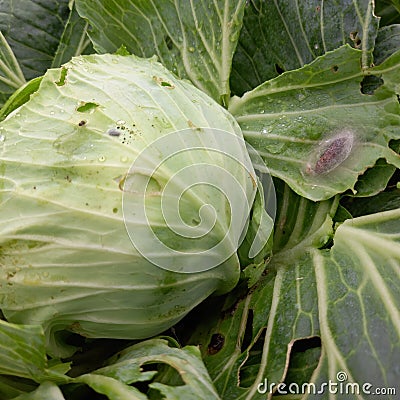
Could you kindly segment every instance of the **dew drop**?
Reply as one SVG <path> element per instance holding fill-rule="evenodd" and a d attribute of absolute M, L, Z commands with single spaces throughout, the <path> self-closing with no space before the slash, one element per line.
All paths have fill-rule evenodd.
<path fill-rule="evenodd" d="M 299 101 L 303 101 L 304 100 L 306 96 L 304 95 L 305 94 L 299 93 L 297 97 L 297 98 Z"/>
<path fill-rule="evenodd" d="M 317 50 L 319 49 L 319 44 L 317 43 L 315 44 L 314 45 L 314 49 Z"/>
<path fill-rule="evenodd" d="M 50 115 L 54 115 L 55 113 L 56 112 L 52 111 L 51 110 Z"/>
<path fill-rule="evenodd" d="M 264 135 L 268 134 L 268 129 L 267 128 L 263 128 L 261 131 L 261 134 Z"/>
<path fill-rule="evenodd" d="M 188 48 L 189 52 L 193 52 L 192 53 L 196 50 L 195 49 L 194 47 L 190 47 Z"/>
<path fill-rule="evenodd" d="M 6 138 L 3 134 L 0 134 L 0 142 L 5 142 Z"/>
<path fill-rule="evenodd" d="M 120 159 L 122 163 L 126 163 L 128 160 L 129 159 L 125 156 L 122 156 Z"/>
<path fill-rule="evenodd" d="M 125 125 L 126 123 L 126 121 L 124 120 L 119 120 L 115 123 L 118 125 Z"/>

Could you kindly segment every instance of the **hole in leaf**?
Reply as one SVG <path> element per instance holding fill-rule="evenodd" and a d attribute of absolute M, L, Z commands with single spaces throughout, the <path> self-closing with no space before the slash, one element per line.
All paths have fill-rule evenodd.
<path fill-rule="evenodd" d="M 375 91 L 376 90 L 381 86 L 385 83 L 384 82 L 380 77 L 373 75 L 368 75 L 363 78 L 360 85 L 361 87 L 360 89 L 361 93 L 368 95 L 373 95 Z"/>
<path fill-rule="evenodd" d="M 286 385 L 290 385 L 292 383 L 296 383 L 301 386 L 302 384 L 310 382 L 312 374 L 317 366 L 321 355 L 321 341 L 319 337 L 312 337 L 310 338 L 296 340 L 293 344 L 290 354 L 290 358 L 287 372 L 285 380 Z"/>
<path fill-rule="evenodd" d="M 60 72 L 60 76 L 59 80 L 54 83 L 59 86 L 63 86 L 66 82 L 66 78 L 68 70 L 67 68 L 63 67 L 62 67 Z"/>
<path fill-rule="evenodd" d="M 350 32 L 349 36 L 352 41 L 354 41 L 356 38 L 358 34 L 358 33 L 357 31 L 353 31 L 351 32 Z"/>
<path fill-rule="evenodd" d="M 85 102 L 81 104 L 77 109 L 78 112 L 85 113 L 93 112 L 98 106 L 98 104 L 93 102 Z"/>
<path fill-rule="evenodd" d="M 170 36 L 166 36 L 164 39 L 167 47 L 169 50 L 172 50 L 173 46 L 173 44 L 172 40 Z"/>
<path fill-rule="evenodd" d="M 336 65 L 333 65 L 331 68 L 332 72 L 336 73 L 339 69 L 340 68 Z"/>
<path fill-rule="evenodd" d="M 159 86 L 168 88 L 169 89 L 174 89 L 175 87 L 175 85 L 167 80 L 161 77 L 155 76 L 153 76 L 153 79 Z"/>
<path fill-rule="evenodd" d="M 353 41 L 355 48 L 360 48 L 361 44 L 361 40 L 359 36 L 357 31 L 352 31 L 354 32 L 350 32 L 349 36 L 352 41 Z"/>
<path fill-rule="evenodd" d="M 223 347 L 225 342 L 225 336 L 219 333 L 216 333 L 212 335 L 210 342 L 208 346 L 208 354 L 213 355 L 219 352 Z"/>
<path fill-rule="evenodd" d="M 253 317 L 254 313 L 252 309 L 250 309 L 248 313 L 245 331 L 241 347 L 241 351 L 244 352 L 250 345 L 252 340 L 253 322 Z"/>
<path fill-rule="evenodd" d="M 240 368 L 239 373 L 240 387 L 245 388 L 251 387 L 254 383 L 254 378 L 257 374 L 262 360 L 263 349 L 266 331 L 264 329 L 250 349 L 247 346 L 248 355 L 247 359 L 244 364 Z"/>
<path fill-rule="evenodd" d="M 280 75 L 281 74 L 286 71 L 278 64 L 276 62 L 275 65 L 274 64 L 276 72 Z"/>

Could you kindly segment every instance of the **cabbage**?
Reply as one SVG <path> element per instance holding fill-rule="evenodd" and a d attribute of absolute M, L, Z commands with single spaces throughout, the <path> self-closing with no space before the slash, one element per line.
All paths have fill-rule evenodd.
<path fill-rule="evenodd" d="M 61 68 L 49 70 L 30 100 L 12 113 L 1 123 L 0 246 L 0 307 L 9 322 L 24 324 L 42 325 L 46 333 L 49 354 L 65 356 L 70 351 L 61 341 L 58 332 L 67 330 L 87 337 L 139 339 L 155 335 L 172 326 L 209 295 L 230 291 L 238 282 L 240 271 L 237 249 L 246 231 L 249 215 L 256 193 L 256 177 L 239 128 L 231 115 L 206 95 L 187 82 L 179 80 L 153 59 L 144 60 L 133 56 L 111 55 L 89 55 L 75 58 Z"/>

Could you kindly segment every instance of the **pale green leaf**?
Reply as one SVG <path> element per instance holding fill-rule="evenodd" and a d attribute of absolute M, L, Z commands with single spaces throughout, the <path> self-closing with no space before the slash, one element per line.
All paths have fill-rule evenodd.
<path fill-rule="evenodd" d="M 212 383 L 208 373 L 202 361 L 199 349 L 193 346 L 188 346 L 180 349 L 168 346 L 167 342 L 162 339 L 152 339 L 134 345 L 122 351 L 109 360 L 109 366 L 96 371 L 96 373 L 117 379 L 122 382 L 130 383 L 134 381 L 145 380 L 149 380 L 157 371 L 140 372 L 142 365 L 149 364 L 166 364 L 173 368 L 180 376 L 185 385 L 174 386 L 167 382 L 152 382 L 149 386 L 165 395 L 167 399 L 180 399 L 184 400 L 189 399 L 213 399 L 217 400 L 220 399 Z"/>
<path fill-rule="evenodd" d="M 0 374 L 27 378 L 38 381 L 42 376 L 43 372 L 47 365 L 43 330 L 40 326 L 28 325 L 23 326 L 21 325 L 11 324 L 4 321 L 0 320 Z"/>
<path fill-rule="evenodd" d="M 146 400 L 149 398 L 134 387 L 129 386 L 118 380 L 105 376 L 94 374 L 86 374 L 88 375 L 83 375 L 75 379 L 76 382 L 84 383 L 90 387 L 95 391 L 102 394 L 106 395 L 109 400 Z"/>
<path fill-rule="evenodd" d="M 6 375 L 14 377 L 25 378 L 39 383 L 51 379 L 62 383 L 69 380 L 63 374 L 69 370 L 69 365 L 56 362 L 53 367 L 49 366 L 46 351 L 45 335 L 42 327 L 38 325 L 19 325 L 0 320 L 0 375 Z"/>
<path fill-rule="evenodd" d="M 55 384 L 51 382 L 44 382 L 34 391 L 29 393 L 23 394 L 12 400 L 45 400 L 43 399 L 50 400 L 65 400 L 65 399 L 59 387 Z"/>
<path fill-rule="evenodd" d="M 140 339 L 155 335 L 172 326 L 200 302 L 216 291 L 224 292 L 233 287 L 239 278 L 239 262 L 235 254 L 216 268 L 194 274 L 183 274 L 159 268 L 142 256 L 134 247 L 126 229 L 122 209 L 123 185 L 133 160 L 148 144 L 169 133 L 187 129 L 189 136 L 202 141 L 205 133 L 196 127 L 211 127 L 219 130 L 215 138 L 221 137 L 220 131 L 230 132 L 240 138 L 242 156 L 247 157 L 246 147 L 234 118 L 223 108 L 188 82 L 179 80 L 155 60 L 143 60 L 135 56 L 94 55 L 75 58 L 62 68 L 49 70 L 30 100 L 12 113 L 1 124 L 2 169 L 0 214 L 1 270 L 0 305 L 6 318 L 11 322 L 43 325 L 47 339 L 47 349 L 51 355 L 68 356 L 73 349 L 58 346 L 56 331 L 65 329 L 90 337 L 107 337 L 125 339 Z M 200 267 L 204 264 L 204 257 L 189 255 L 192 267 L 196 259 Z M 242 176 L 249 188 L 254 189 L 248 173 L 243 171 Z M 236 141 L 219 142 L 224 151 Z M 157 202 L 161 194 L 149 197 Z M 189 151 L 187 163 L 194 161 Z M 224 215 L 219 215 L 217 230 Z M 193 212 L 198 217 L 198 209 L 193 207 Z M 197 168 L 199 174 L 205 168 Z M 161 210 L 156 202 L 155 209 Z M 152 213 L 156 217 L 162 213 Z"/>

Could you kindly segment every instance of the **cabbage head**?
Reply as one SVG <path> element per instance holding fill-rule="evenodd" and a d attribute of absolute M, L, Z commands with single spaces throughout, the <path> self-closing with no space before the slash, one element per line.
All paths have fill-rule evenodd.
<path fill-rule="evenodd" d="M 75 58 L 61 68 L 49 70 L 44 76 L 39 88 L 27 102 L 7 116 L 0 126 L 1 179 L 0 184 L 0 307 L 7 320 L 14 323 L 42 325 L 46 333 L 49 354 L 64 356 L 70 352 L 61 342 L 62 332 L 71 331 L 90 338 L 114 338 L 139 339 L 155 335 L 170 327 L 211 294 L 228 292 L 239 282 L 240 266 L 236 250 L 246 230 L 249 213 L 255 197 L 256 177 L 239 128 L 231 115 L 206 95 L 187 82 L 178 79 L 153 59 L 142 59 L 129 55 L 90 55 Z"/>

